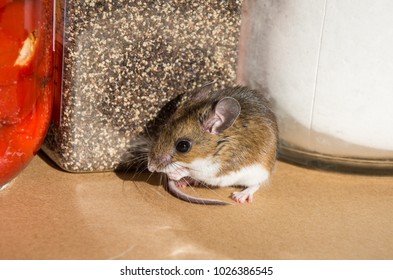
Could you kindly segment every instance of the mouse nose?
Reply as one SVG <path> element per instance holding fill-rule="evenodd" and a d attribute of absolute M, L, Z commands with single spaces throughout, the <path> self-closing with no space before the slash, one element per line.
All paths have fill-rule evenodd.
<path fill-rule="evenodd" d="M 172 156 L 168 155 L 166 155 L 161 158 L 155 159 L 157 158 L 148 158 L 148 170 L 151 172 L 161 172 L 164 168 L 170 164 L 172 160 Z"/>
<path fill-rule="evenodd" d="M 155 172 L 157 169 L 157 165 L 155 164 L 149 159 L 148 162 L 148 170 L 151 172 Z"/>

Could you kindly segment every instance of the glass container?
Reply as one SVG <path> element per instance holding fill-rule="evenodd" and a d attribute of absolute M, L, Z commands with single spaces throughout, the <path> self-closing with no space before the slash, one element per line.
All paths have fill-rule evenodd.
<path fill-rule="evenodd" d="M 393 16 L 393 2 L 386 1 L 378 2 L 361 1 L 355 5 L 352 1 L 331 1 L 319 0 L 310 2 L 305 0 L 294 1 L 286 0 L 277 2 L 266 0 L 257 1 L 245 0 L 243 6 L 239 62 L 238 81 L 256 88 L 264 89 L 268 94 L 273 104 L 277 117 L 280 133 L 280 158 L 299 164 L 340 171 L 380 173 L 393 174 L 393 85 L 392 81 L 393 69 Z"/>
<path fill-rule="evenodd" d="M 27 165 L 40 148 L 46 134 L 51 116 L 53 95 L 53 82 L 52 78 L 53 66 L 53 0 L 0 0 L 0 189 L 4 189 Z"/>

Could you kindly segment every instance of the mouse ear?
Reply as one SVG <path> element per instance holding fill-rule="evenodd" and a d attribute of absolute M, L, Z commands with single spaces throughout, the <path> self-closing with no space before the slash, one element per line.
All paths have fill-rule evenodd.
<path fill-rule="evenodd" d="M 241 106 L 237 100 L 231 97 L 223 97 L 210 112 L 207 118 L 202 125 L 204 130 L 209 132 L 213 134 L 217 134 L 222 132 L 232 126 L 235 121 L 239 115 L 241 110 Z"/>
<path fill-rule="evenodd" d="M 193 93 L 191 99 L 193 102 L 199 101 L 207 97 L 208 95 L 212 90 L 215 83 L 215 81 L 212 81 L 196 89 Z"/>

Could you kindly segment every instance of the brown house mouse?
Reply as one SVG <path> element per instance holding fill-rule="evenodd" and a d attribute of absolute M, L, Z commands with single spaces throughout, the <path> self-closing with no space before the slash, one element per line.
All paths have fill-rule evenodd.
<path fill-rule="evenodd" d="M 189 202 L 205 204 L 227 204 L 223 201 L 191 197 L 181 192 L 179 188 L 189 184 L 196 183 L 219 187 L 240 186 L 245 188 L 243 190 L 232 194 L 233 200 L 240 203 L 253 201 L 253 194 L 268 181 L 274 165 L 276 157 L 278 138 L 278 130 L 275 116 L 270 107 L 268 100 L 260 93 L 247 87 L 237 86 L 215 91 L 210 90 L 213 86 L 209 85 L 202 88 L 192 96 L 176 110 L 162 128 L 157 138 L 152 141 L 148 154 L 148 169 L 152 172 L 161 172 L 168 175 L 168 190 L 176 196 Z"/>

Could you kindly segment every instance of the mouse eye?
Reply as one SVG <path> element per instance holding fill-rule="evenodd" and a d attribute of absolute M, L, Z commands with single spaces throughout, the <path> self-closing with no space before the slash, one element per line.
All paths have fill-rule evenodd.
<path fill-rule="evenodd" d="M 181 153 L 186 153 L 190 151 L 191 149 L 191 141 L 186 139 L 181 139 L 177 141 L 176 146 L 176 150 Z"/>

